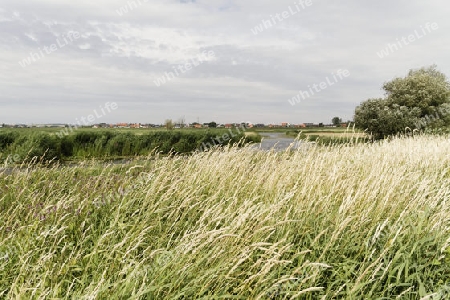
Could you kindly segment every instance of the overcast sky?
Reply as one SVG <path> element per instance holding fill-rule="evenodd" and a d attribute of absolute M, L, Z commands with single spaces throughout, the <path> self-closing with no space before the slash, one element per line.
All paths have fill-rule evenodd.
<path fill-rule="evenodd" d="M 382 83 L 396 77 L 405 75 L 409 69 L 436 64 L 439 70 L 450 76 L 450 2 L 446 0 L 382 0 L 372 1 L 350 0 L 343 1 L 315 0 L 308 2 L 276 0 L 76 0 L 0 0 L 0 123 L 72 123 L 96 112 L 95 122 L 127 122 L 162 123 L 166 119 L 177 120 L 182 117 L 188 122 L 198 121 L 272 123 L 331 122 L 332 117 L 338 116 L 345 120 L 353 118 L 354 107 L 367 98 L 383 97 Z M 117 109 L 107 109 L 108 102 L 117 104 Z M 292 102 L 297 95 L 301 101 Z"/>

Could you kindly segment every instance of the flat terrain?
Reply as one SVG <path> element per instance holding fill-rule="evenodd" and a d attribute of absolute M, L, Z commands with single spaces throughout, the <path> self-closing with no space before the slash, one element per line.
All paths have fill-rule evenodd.
<path fill-rule="evenodd" d="M 314 135 L 318 136 L 335 137 L 357 137 L 362 138 L 366 135 L 364 133 L 360 132 L 354 132 L 348 131 L 350 132 L 344 131 L 306 131 L 303 133 L 307 136 Z"/>
<path fill-rule="evenodd" d="M 395 139 L 389 142 L 322 147 L 304 142 L 296 151 L 286 152 L 257 151 L 251 147 L 218 149 L 187 156 L 160 156 L 154 153 L 144 160 L 118 165 L 100 165 L 89 161 L 73 166 L 29 166 L 8 175 L 0 173 L 0 298 L 11 299 L 338 299 L 447 299 L 450 288 L 450 141 L 448 137 L 422 137 L 411 139 Z"/>

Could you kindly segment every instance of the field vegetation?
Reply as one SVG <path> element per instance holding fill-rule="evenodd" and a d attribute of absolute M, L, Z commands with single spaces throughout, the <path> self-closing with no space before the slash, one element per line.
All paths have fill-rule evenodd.
<path fill-rule="evenodd" d="M 324 145 L 326 146 L 340 144 L 367 143 L 372 140 L 370 136 L 359 130 L 354 130 L 342 128 L 329 128 L 325 129 L 315 128 L 308 128 L 302 129 L 287 130 L 285 135 L 304 141 L 314 142 L 320 145 Z"/>
<path fill-rule="evenodd" d="M 372 143 L 341 144 L 327 147 L 306 143 L 294 151 L 258 151 L 249 147 L 223 147 L 187 156 L 177 155 L 161 156 L 155 150 L 145 159 L 121 165 L 105 165 L 86 161 L 75 166 L 60 165 L 42 166 L 29 164 L 8 174 L 0 174 L 0 298 L 11 299 L 395 299 L 448 299 L 450 288 L 450 140 L 443 136 L 416 136 Z"/>
<path fill-rule="evenodd" d="M 13 154 L 29 162 L 35 157 L 39 157 L 47 161 L 51 160 L 56 161 L 96 158 L 115 158 L 147 155 L 155 150 L 163 154 L 167 154 L 171 152 L 181 154 L 190 153 L 216 145 L 241 144 L 260 141 L 260 135 L 248 134 L 242 130 L 232 129 L 228 130 L 222 129 L 200 130 L 173 130 L 169 131 L 165 129 L 153 130 L 122 130 L 80 129 L 70 134 L 58 136 L 59 131 L 55 129 L 5 129 L 0 132 L 0 153 Z M 4 162 L 8 155 L 1 155 L 0 162 Z"/>

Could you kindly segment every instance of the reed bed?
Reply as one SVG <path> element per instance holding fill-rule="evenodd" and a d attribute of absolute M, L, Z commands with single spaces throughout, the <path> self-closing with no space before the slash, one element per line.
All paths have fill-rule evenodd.
<path fill-rule="evenodd" d="M 401 138 L 373 144 L 349 144 L 324 147 L 305 143 L 297 149 L 278 152 L 232 147 L 218 148 L 188 156 L 160 156 L 155 153 L 145 159 L 122 165 L 98 165 L 87 161 L 75 166 L 53 165 L 49 167 L 29 165 L 0 177 L 0 298 L 11 299 L 399 299 L 448 299 L 450 290 L 450 139 L 442 136 L 421 136 L 413 138 Z"/>

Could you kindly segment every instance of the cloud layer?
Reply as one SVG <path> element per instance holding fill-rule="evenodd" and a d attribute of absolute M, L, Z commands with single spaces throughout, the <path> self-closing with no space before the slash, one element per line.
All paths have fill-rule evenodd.
<path fill-rule="evenodd" d="M 129 122 L 160 123 L 169 118 L 176 119 L 183 117 L 189 122 L 197 121 L 274 123 L 329 122 L 335 116 L 351 120 L 355 105 L 369 98 L 382 96 L 381 84 L 397 76 L 404 76 L 409 69 L 435 64 L 446 74 L 450 74 L 448 20 L 450 4 L 444 0 L 418 1 L 387 1 L 365 2 L 350 0 L 338 3 L 320 0 L 302 1 L 236 0 L 123 0 L 73 1 L 39 0 L 34 1 L 16 0 L 0 6 L 0 123 L 70 123 L 109 101 L 118 103 L 118 109 L 103 118 L 104 122 Z M 340 70 L 348 70 L 351 75 L 292 106 L 289 100 L 315 84 L 319 84 Z M 393 44 L 415 32 L 423 33 L 427 24 L 437 23 L 438 28 L 395 51 Z M 215 55 L 187 70 L 184 66 L 211 51 Z M 383 58 L 378 54 L 389 45 L 393 51 Z M 157 78 L 167 78 L 164 84 L 156 85 Z M 79 38 L 73 39 L 73 33 L 79 33 Z"/>

